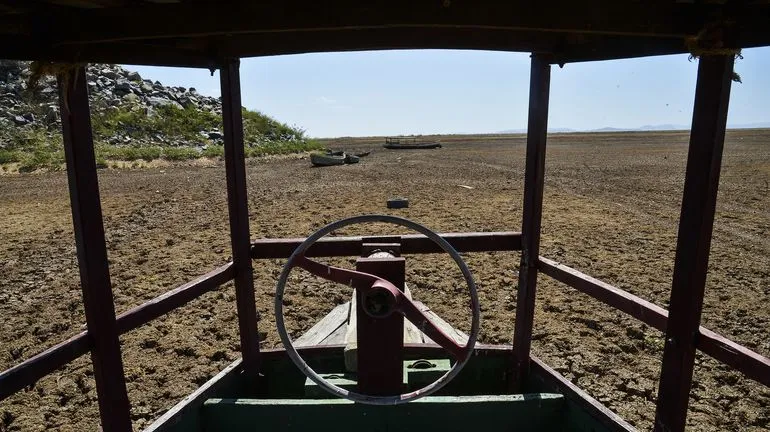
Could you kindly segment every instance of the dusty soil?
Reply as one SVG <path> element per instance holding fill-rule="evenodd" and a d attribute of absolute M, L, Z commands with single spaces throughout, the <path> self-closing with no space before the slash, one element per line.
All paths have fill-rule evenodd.
<path fill-rule="evenodd" d="M 446 137 L 443 150 L 401 152 L 382 150 L 376 141 L 347 143 L 375 151 L 358 165 L 316 169 L 306 159 L 252 160 L 248 165 L 252 237 L 304 236 L 335 219 L 366 213 L 390 213 L 407 217 L 440 232 L 514 230 L 520 227 L 525 145 L 522 137 Z M 548 149 L 542 254 L 666 307 L 668 301 L 687 147 L 686 133 L 552 135 Z M 123 312 L 230 260 L 223 164 L 209 166 L 184 165 L 101 171 L 100 180 L 116 309 Z M 0 369 L 5 369 L 80 331 L 84 323 L 65 174 L 61 173 L 0 176 Z M 770 345 L 770 131 L 743 131 L 728 133 L 703 318 L 704 325 L 768 356 Z M 642 430 L 651 428 L 662 352 L 662 334 L 563 285 L 540 276 L 533 352 Z M 135 429 L 141 429 L 239 355 L 233 286 L 227 285 L 152 323 L 121 338 Z M 87 356 L 0 403 L 0 430 L 98 430 L 98 417 L 93 377 Z M 699 354 L 688 421 L 691 431 L 770 429 L 770 390 Z M 466 255 L 479 286 L 482 309 L 482 343 L 510 343 L 514 324 L 518 253 L 470 254 Z M 459 274 L 444 256 L 408 257 L 410 287 L 415 297 L 461 328 L 467 328 L 466 298 L 461 284 L 446 275 Z M 287 317 L 296 337 L 337 304 L 348 300 L 348 290 L 298 274 L 291 280 Z M 261 331 L 267 332 L 262 347 L 279 347 L 272 316 L 272 295 L 282 260 L 254 263 Z M 386 210 L 385 199 L 397 196 L 410 198 L 410 209 Z M 346 230 L 345 234 L 393 231 L 380 225 Z"/>

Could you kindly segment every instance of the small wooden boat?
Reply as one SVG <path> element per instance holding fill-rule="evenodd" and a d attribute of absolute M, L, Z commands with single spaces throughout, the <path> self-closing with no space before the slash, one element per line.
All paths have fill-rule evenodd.
<path fill-rule="evenodd" d="M 360 160 L 359 156 L 350 154 L 346 154 L 344 160 L 346 164 L 354 164 L 359 162 Z"/>
<path fill-rule="evenodd" d="M 234 0 L 229 8 L 214 8 L 209 1 L 0 1 L 0 17 L 5 23 L 0 58 L 63 62 L 38 71 L 60 75 L 60 107 L 76 245 L 87 326 L 85 330 L 0 373 L 0 403 L 15 393 L 46 390 L 35 383 L 90 352 L 102 431 L 131 432 L 132 420 L 119 336 L 146 324 L 234 280 L 241 356 L 152 424 L 147 431 L 384 431 L 634 431 L 632 426 L 531 354 L 537 274 L 550 277 L 665 334 L 654 430 L 681 432 L 688 426 L 710 428 L 698 418 L 687 419 L 696 349 L 760 385 L 770 386 L 770 358 L 700 326 L 724 139 L 734 60 L 742 48 L 770 46 L 768 1 L 666 1 L 634 2 L 584 1 L 577 8 L 568 2 L 481 1 L 471 2 L 368 2 L 366 7 L 350 7 L 350 2 L 328 2 L 310 7 L 294 2 L 263 1 L 259 19 L 242 19 L 256 1 Z M 532 53 L 522 233 L 450 233 L 442 237 L 413 222 L 382 216 L 365 216 L 328 225 L 307 239 L 260 239 L 253 242 L 249 230 L 250 213 L 243 145 L 239 62 L 241 57 L 400 48 L 499 49 Z M 544 155 L 552 64 L 676 54 L 703 54 L 699 63 L 691 136 L 669 310 L 537 254 L 541 233 Z M 233 261 L 116 317 L 96 170 L 85 63 L 107 62 L 220 69 L 225 149 L 225 166 Z M 480 312 L 476 287 L 460 253 L 503 251 L 521 253 L 513 344 L 505 346 L 476 344 Z M 446 326 L 408 294 L 404 279 L 413 254 L 447 252 L 462 269 L 471 299 L 473 321 L 467 336 Z M 319 277 L 356 288 L 351 302 L 339 305 L 295 343 L 283 322 L 284 289 L 291 264 Z M 275 322 L 284 347 L 260 351 L 251 259 L 288 260 L 275 291 Z M 358 237 L 320 238 L 353 222 L 392 222 L 423 234 Z M 442 145 L 400 138 L 386 140 L 386 149 L 438 148 Z M 355 271 L 323 265 L 324 257 L 358 257 Z M 381 196 L 377 182 L 361 183 L 361 202 Z M 626 407 L 625 389 L 601 393 L 613 406 Z M 14 409 L 4 412 L 0 427 L 16 429 Z M 623 362 L 611 344 L 602 361 Z M 40 24 L 61 13 L 67 13 L 54 29 Z M 314 157 L 321 164 L 340 164 L 338 156 Z M 511 275 L 511 267 L 499 267 L 496 281 Z M 50 399 L 33 396 L 46 414 Z M 301 217 L 319 218 L 314 212 L 298 210 Z M 163 39 L 161 49 L 141 49 Z M 61 410 L 82 409 L 60 401 Z M 132 396 L 143 391 L 134 381 Z M 444 272 L 429 279 L 452 278 Z M 310 283 L 301 292 L 318 289 Z M 138 27 L 136 17 L 148 17 Z M 522 38 L 509 34 L 526 30 Z M 258 326 L 273 324 L 264 318 Z"/>
<path fill-rule="evenodd" d="M 383 147 L 387 149 L 430 149 L 441 148 L 442 146 L 438 141 L 418 141 L 417 137 L 386 137 L 386 141 Z"/>
<path fill-rule="evenodd" d="M 344 153 L 340 155 L 325 154 L 317 153 L 311 153 L 310 157 L 311 159 L 311 163 L 315 166 L 329 166 L 342 165 L 346 163 L 346 156 Z"/>

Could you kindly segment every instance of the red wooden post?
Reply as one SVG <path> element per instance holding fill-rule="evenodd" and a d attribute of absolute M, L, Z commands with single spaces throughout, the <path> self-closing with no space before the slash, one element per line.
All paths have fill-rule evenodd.
<path fill-rule="evenodd" d="M 513 387 L 515 391 L 519 391 L 528 375 L 536 293 L 541 224 L 545 161 L 550 81 L 550 65 L 542 55 L 532 54 L 531 65 L 529 107 L 522 230 L 522 249 L 519 273 L 519 281 L 513 347 L 514 358 Z"/>
<path fill-rule="evenodd" d="M 694 110 L 682 204 L 666 337 L 654 429 L 658 431 L 684 431 L 693 371 L 696 342 L 699 331 L 720 172 L 734 60 L 733 55 L 723 56 L 703 56 L 699 61 Z"/>
<path fill-rule="evenodd" d="M 123 368 L 111 286 L 96 167 L 88 98 L 85 67 L 79 67 L 66 77 L 59 80 L 60 107 L 71 205 L 84 306 L 89 338 L 102 427 L 105 432 L 131 431 L 130 409 Z"/>
<path fill-rule="evenodd" d="M 373 318 L 367 314 L 360 290 L 356 290 L 357 350 L 358 391 L 365 394 L 382 396 L 403 394 L 403 343 L 404 317 L 399 312 L 383 318 Z M 387 258 L 358 258 L 355 270 L 378 276 L 388 281 L 403 291 L 405 283 L 405 259 L 401 257 L 391 257 Z"/>
<path fill-rule="evenodd" d="M 259 365 L 259 346 L 252 263 L 250 253 L 250 238 L 243 131 L 243 126 L 239 69 L 239 59 L 225 61 L 220 70 L 226 175 L 231 241 L 235 276 L 234 281 L 235 285 L 241 347 L 244 370 L 250 373 L 257 373 Z"/>

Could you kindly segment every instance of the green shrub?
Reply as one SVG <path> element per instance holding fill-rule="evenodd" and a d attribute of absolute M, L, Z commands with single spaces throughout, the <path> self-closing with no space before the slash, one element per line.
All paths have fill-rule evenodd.
<path fill-rule="evenodd" d="M 0 150 L 0 164 L 5 164 L 19 162 L 23 159 L 22 153 L 18 151 L 8 150 Z"/>
<path fill-rule="evenodd" d="M 141 159 L 148 162 L 160 158 L 163 150 L 161 147 L 142 147 L 140 153 Z"/>
<path fill-rule="evenodd" d="M 298 141 L 304 139 L 304 131 L 298 128 L 292 127 L 277 121 L 272 118 L 257 111 L 251 111 L 244 108 L 242 111 L 244 132 L 244 137 L 247 142 L 256 141 L 260 141 L 260 138 L 267 141 Z"/>
<path fill-rule="evenodd" d="M 314 140 L 304 140 L 300 141 L 278 142 L 269 142 L 260 145 L 248 147 L 246 149 L 246 157 L 256 157 L 268 155 L 286 154 L 297 153 L 316 150 L 320 150 L 324 148 L 324 146 Z"/>
<path fill-rule="evenodd" d="M 181 148 L 168 148 L 164 149 L 163 154 L 163 158 L 167 160 L 175 161 L 195 159 L 200 157 L 201 153 L 193 148 L 179 147 Z"/>
<path fill-rule="evenodd" d="M 205 148 L 201 154 L 203 157 L 214 158 L 219 158 L 224 157 L 224 146 L 212 145 Z"/>
<path fill-rule="evenodd" d="M 25 173 L 34 171 L 38 169 L 51 166 L 54 159 L 53 154 L 42 147 L 38 147 L 31 154 L 27 154 L 23 159 L 19 167 L 19 172 Z"/>
<path fill-rule="evenodd" d="M 154 146 L 146 147 L 114 147 L 106 145 L 97 148 L 96 151 L 97 155 L 105 159 L 110 160 L 132 161 L 143 160 L 148 162 L 160 158 L 163 150 L 161 147 Z"/>
<path fill-rule="evenodd" d="M 51 146 L 52 149 L 63 149 L 61 133 L 49 133 L 46 129 L 39 127 L 29 127 L 13 128 L 9 128 L 8 150 L 16 150 L 30 153 L 43 146 Z"/>
<path fill-rule="evenodd" d="M 185 108 L 169 105 L 155 107 L 150 115 L 146 110 L 135 107 L 108 107 L 105 101 L 95 101 L 93 106 L 92 123 L 96 145 L 96 158 L 100 167 L 107 165 L 107 161 L 124 161 L 131 162 L 163 159 L 174 161 L 195 159 L 200 157 L 219 158 L 224 157 L 224 146 L 211 143 L 201 132 L 223 129 L 221 117 L 211 112 L 191 107 Z M 0 150 L 0 165 L 18 162 L 20 171 L 29 172 L 43 168 L 57 170 L 65 163 L 61 134 L 42 126 L 28 126 L 20 128 L 12 128 L 4 141 L 5 149 Z M 244 140 L 247 144 L 245 151 L 246 157 L 256 157 L 268 155 L 293 153 L 320 149 L 324 147 L 315 141 L 306 139 L 303 130 L 279 122 L 259 112 L 243 109 Z M 209 144 L 203 151 L 190 147 L 169 147 L 161 145 L 117 147 L 106 143 L 113 136 L 128 137 L 133 141 L 159 142 L 158 136 L 179 139 L 192 145 Z"/>
<path fill-rule="evenodd" d="M 148 114 L 145 110 L 134 107 L 108 107 L 101 102 L 101 106 L 95 107 L 92 121 L 95 137 L 101 140 L 117 135 L 127 136 L 136 139 L 151 139 L 158 135 L 178 138 L 195 143 L 207 140 L 200 132 L 222 129 L 222 118 L 211 112 L 192 107 L 182 108 L 169 104 L 154 108 L 152 114 Z M 247 142 L 300 141 L 304 139 L 304 131 L 298 128 L 289 126 L 256 111 L 251 111 L 244 108 L 242 112 L 243 117 L 244 137 Z"/>
<path fill-rule="evenodd" d="M 108 164 L 104 158 L 98 157 L 96 159 L 96 168 L 99 169 L 104 169 L 108 167 Z"/>
<path fill-rule="evenodd" d="M 99 114 L 94 115 L 92 121 L 95 136 L 99 139 L 105 139 L 112 136 L 121 135 L 133 138 L 151 138 L 157 135 L 180 138 L 186 140 L 202 140 L 200 132 L 221 128 L 221 118 L 211 112 L 197 109 L 193 107 L 182 108 L 172 105 L 165 105 L 154 108 L 151 115 L 144 110 L 133 107 L 104 107 L 94 111 Z"/>

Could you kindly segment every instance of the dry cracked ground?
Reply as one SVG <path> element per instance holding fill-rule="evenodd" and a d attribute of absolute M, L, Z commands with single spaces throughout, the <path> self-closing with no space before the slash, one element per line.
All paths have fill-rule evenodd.
<path fill-rule="evenodd" d="M 389 213 L 407 217 L 440 232 L 518 230 L 521 220 L 524 161 L 524 137 L 445 137 L 443 150 L 402 152 L 381 149 L 378 141 L 358 140 L 347 145 L 374 151 L 358 165 L 312 169 L 306 157 L 248 161 L 247 165 L 252 237 L 302 237 L 334 219 L 367 213 Z M 687 133 L 553 135 L 548 144 L 542 254 L 666 307 L 670 289 L 687 148 Z M 123 312 L 230 260 L 223 163 L 99 171 L 116 311 Z M 0 176 L 0 369 L 8 368 L 82 330 L 84 321 L 65 174 L 59 173 Z M 730 131 L 726 143 L 703 318 L 703 325 L 770 357 L 770 131 Z M 651 429 L 662 348 L 662 334 L 543 275 L 539 284 L 533 349 L 534 353 L 643 431 Z M 135 429 L 145 426 L 239 355 L 234 290 L 230 283 L 153 322 L 120 337 Z M 0 431 L 70 430 L 97 431 L 98 417 L 93 375 L 87 355 L 0 403 Z M 770 390 L 703 355 L 698 355 L 687 427 L 694 431 L 731 430 L 763 431 L 770 428 Z M 514 326 L 518 253 L 482 253 L 466 255 L 479 287 L 482 310 L 481 342 L 509 344 Z M 460 328 L 467 328 L 466 295 L 445 255 L 409 257 L 408 280 L 414 296 Z M 292 278 L 287 315 L 291 332 L 297 337 L 337 304 L 347 300 L 350 292 L 299 274 Z M 282 260 L 255 261 L 255 277 L 263 348 L 280 346 L 272 313 L 273 291 Z M 412 205 L 406 210 L 386 210 L 386 198 L 406 196 Z M 349 228 L 344 234 L 386 233 L 390 228 L 378 225 Z"/>

